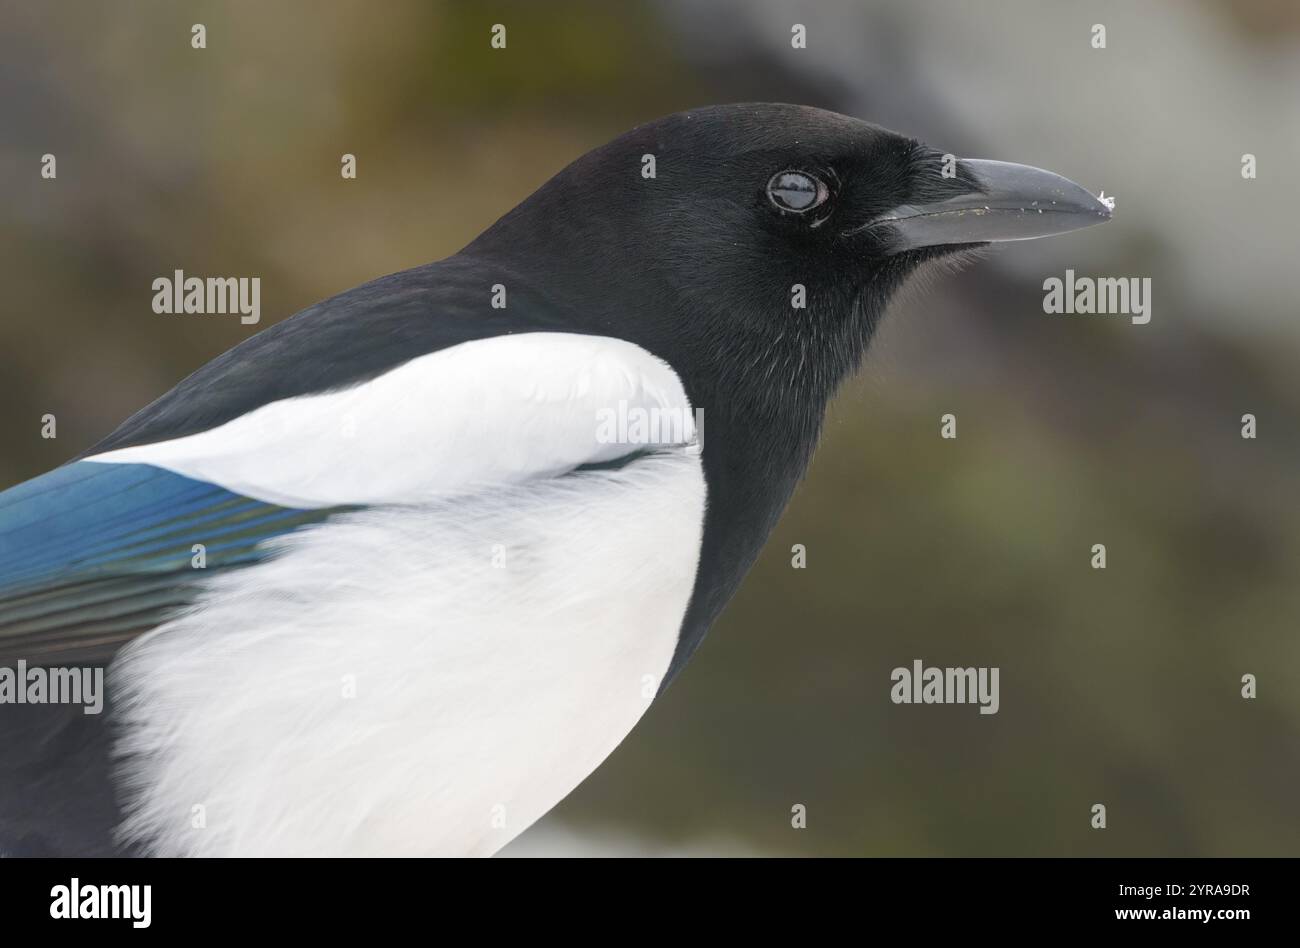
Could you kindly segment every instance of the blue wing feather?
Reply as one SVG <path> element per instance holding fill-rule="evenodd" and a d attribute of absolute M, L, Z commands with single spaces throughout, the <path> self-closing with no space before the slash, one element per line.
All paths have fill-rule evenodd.
<path fill-rule="evenodd" d="M 193 598 L 197 582 L 213 571 L 247 566 L 270 555 L 263 541 L 326 519 L 346 508 L 303 510 L 276 506 L 149 465 L 78 461 L 0 493 L 0 664 L 24 657 L 30 664 L 107 660 L 123 642 L 153 627 Z M 193 568 L 194 545 L 204 545 L 206 568 Z"/>

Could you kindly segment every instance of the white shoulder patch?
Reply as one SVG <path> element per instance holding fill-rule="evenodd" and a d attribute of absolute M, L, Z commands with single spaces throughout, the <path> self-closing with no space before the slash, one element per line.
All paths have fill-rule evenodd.
<path fill-rule="evenodd" d="M 85 459 L 92 462 L 150 464 L 266 502 L 301 508 L 354 504 L 417 503 L 493 485 L 515 484 L 622 457 L 637 445 L 690 444 L 696 437 L 693 415 L 679 377 L 667 364 L 634 344 L 614 338 L 566 333 L 526 333 L 468 342 L 414 359 L 370 381 L 344 390 L 275 401 L 208 431 L 168 441 L 110 451 Z"/>

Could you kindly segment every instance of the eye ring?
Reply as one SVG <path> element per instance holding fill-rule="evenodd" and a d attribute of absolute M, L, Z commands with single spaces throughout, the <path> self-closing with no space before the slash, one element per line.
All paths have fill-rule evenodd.
<path fill-rule="evenodd" d="M 769 180 L 766 191 L 770 203 L 780 211 L 793 214 L 803 214 L 825 203 L 830 194 L 828 186 L 820 179 L 809 173 L 794 169 L 787 169 L 773 175 Z"/>

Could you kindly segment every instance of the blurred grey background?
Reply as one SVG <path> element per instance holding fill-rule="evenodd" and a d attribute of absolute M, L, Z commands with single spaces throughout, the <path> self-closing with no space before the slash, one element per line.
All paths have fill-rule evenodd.
<path fill-rule="evenodd" d="M 793 101 L 847 112 L 922 138 L 947 152 L 1043 165 L 1118 199 L 1112 224 L 1049 241 L 1001 247 L 974 267 L 896 304 L 860 376 L 837 401 L 814 467 L 749 580 L 690 666 L 601 770 L 507 852 L 529 854 L 1105 855 L 1295 855 L 1300 847 L 1295 801 L 1300 768 L 1300 510 L 1293 485 L 1300 460 L 1300 325 L 1295 262 L 1300 204 L 1300 6 L 1290 0 L 1071 2 L 916 0 L 733 0 L 607 3 L 27 2 L 0 1 L 0 488 L 62 463 L 252 329 L 231 318 L 169 320 L 150 311 L 152 278 L 172 272 L 261 276 L 263 325 L 370 278 L 452 254 L 571 159 L 633 125 L 672 111 L 725 100 Z M 891 705 L 889 671 L 918 657 L 933 665 L 1000 665 L 1001 711 Z M 1069 268 L 1082 275 L 1151 277 L 1153 321 L 1042 314 L 1042 281 Z M 491 24 L 508 26 L 507 51 L 488 49 Z M 958 415 L 958 440 L 939 439 L 939 417 Z M 357 154 L 358 180 L 339 178 L 341 154 Z M 208 49 L 190 49 L 190 24 L 206 24 Z M 1108 545 L 1108 569 L 1089 568 L 1092 544 Z M 1089 828 L 1093 803 L 1108 805 L 1108 829 Z M 58 179 L 40 179 L 43 153 L 57 155 Z M 1242 154 L 1257 155 L 1258 180 L 1241 179 Z M 1259 676 L 1259 698 L 1241 699 L 1244 673 Z M 808 49 L 791 49 L 791 24 L 807 26 Z M 58 439 L 40 439 L 45 412 L 58 416 Z M 1244 413 L 1258 416 L 1259 438 L 1240 438 Z M 807 806 L 807 829 L 790 828 L 792 805 Z M 790 568 L 794 543 L 807 546 L 807 569 Z M 1108 32 L 1104 51 L 1090 45 L 1096 23 Z"/>

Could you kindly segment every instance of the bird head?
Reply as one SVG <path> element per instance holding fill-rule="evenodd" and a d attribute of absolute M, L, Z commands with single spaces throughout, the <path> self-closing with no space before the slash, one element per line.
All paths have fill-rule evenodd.
<path fill-rule="evenodd" d="M 641 126 L 576 160 L 468 248 L 467 252 L 508 257 L 553 298 L 578 304 L 573 321 L 637 342 L 666 359 L 681 373 L 694 402 L 733 398 L 747 406 L 801 405 L 818 414 L 839 381 L 857 365 L 892 294 L 920 265 L 992 243 L 1053 235 L 1104 221 L 1112 212 L 1087 190 L 1054 173 L 1022 165 L 956 158 L 911 138 L 851 117 L 809 107 L 775 104 L 736 104 L 685 111 Z"/>

